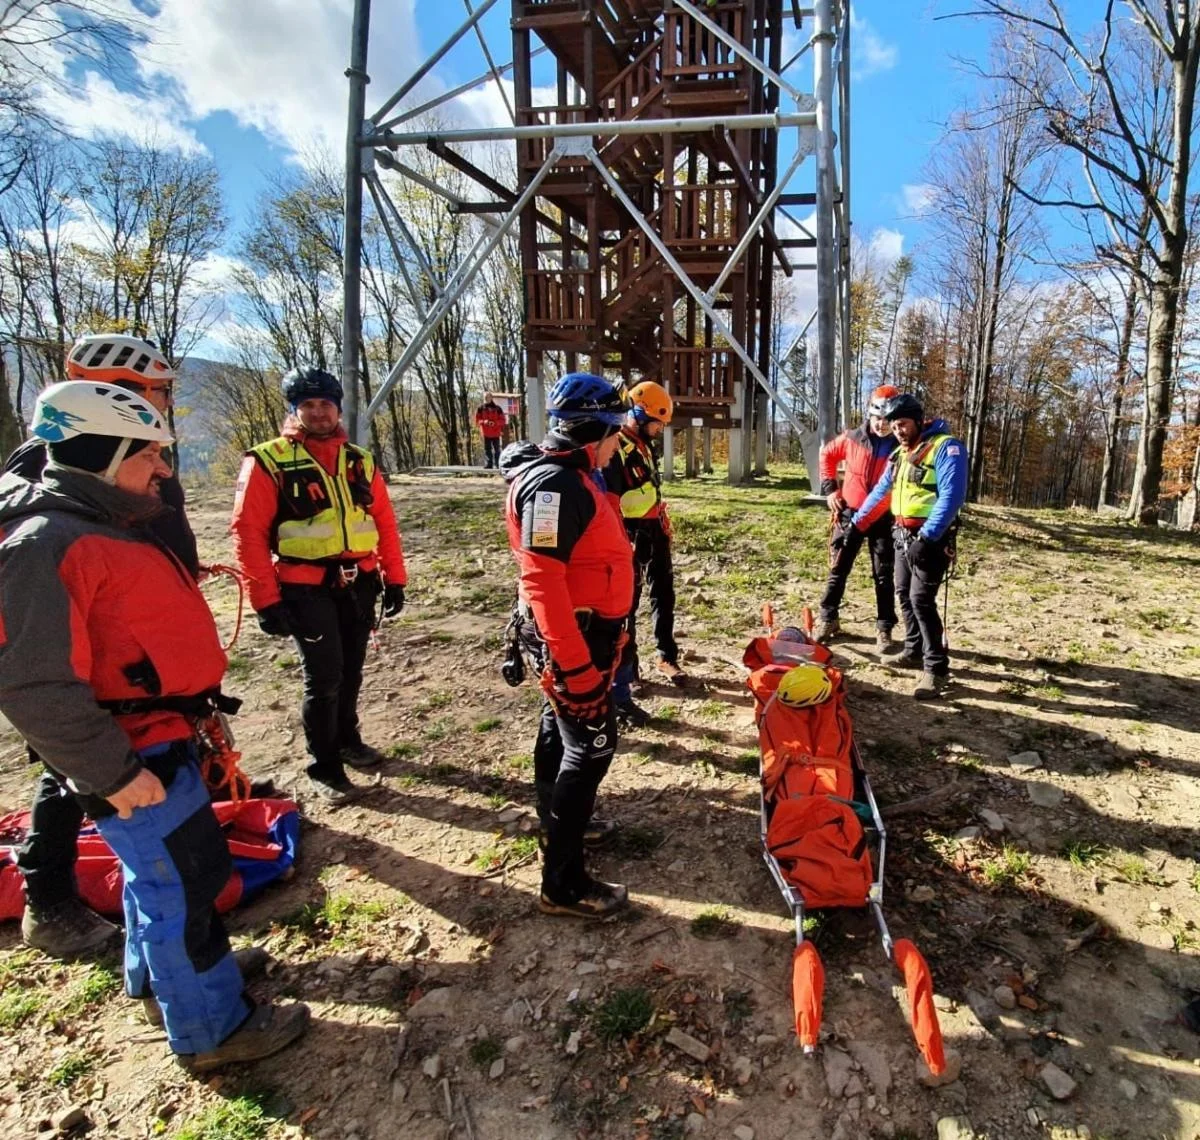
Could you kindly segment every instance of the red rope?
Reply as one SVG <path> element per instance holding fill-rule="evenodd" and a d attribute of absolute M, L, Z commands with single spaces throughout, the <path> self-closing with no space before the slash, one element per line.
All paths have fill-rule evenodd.
<path fill-rule="evenodd" d="M 234 630 L 229 642 L 222 647 L 224 652 L 228 653 L 236 643 L 239 636 L 243 620 L 245 592 L 245 578 L 238 569 L 222 564 L 213 564 L 202 568 L 209 577 L 227 576 L 233 579 L 238 587 L 238 600 L 236 620 Z"/>

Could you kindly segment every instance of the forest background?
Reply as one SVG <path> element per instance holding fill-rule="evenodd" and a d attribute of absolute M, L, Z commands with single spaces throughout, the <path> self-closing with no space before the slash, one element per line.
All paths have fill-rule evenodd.
<path fill-rule="evenodd" d="M 960 21 L 987 23 L 991 47 L 960 62 L 969 96 L 940 128 L 919 185 L 904 188 L 927 236 L 910 254 L 867 238 L 852 243 L 852 384 L 860 411 L 872 387 L 889 381 L 916 393 L 968 441 L 972 498 L 1022 506 L 1120 507 L 1138 522 L 1193 521 L 1200 468 L 1200 307 L 1191 303 L 1200 246 L 1191 176 L 1198 57 L 1197 4 L 1126 0 L 1081 23 L 1050 0 L 1020 6 L 982 0 Z M 275 433 L 282 413 L 277 377 L 301 362 L 338 370 L 341 353 L 342 176 L 339 159 L 317 146 L 275 173 L 249 216 L 233 219 L 211 155 L 150 131 L 73 137 L 54 114 L 52 95 L 80 75 L 116 73 L 145 30 L 107 0 L 27 1 L 0 15 L 0 448 L 22 439 L 38 390 L 61 377 L 65 348 L 84 331 L 120 331 L 153 338 L 182 371 L 177 416 L 184 474 L 228 474 L 242 449 Z M 371 425 L 371 445 L 390 469 L 480 460 L 471 416 L 486 389 L 518 391 L 522 385 L 521 272 L 515 238 L 505 242 L 446 319 Z M 415 240 L 416 256 L 401 264 L 368 202 L 364 256 L 364 384 L 368 398 L 420 324 L 403 283 L 407 274 L 427 298 L 474 241 L 480 221 L 407 181 L 388 186 Z M 806 315 L 794 279 L 779 278 L 772 381 L 800 420 L 815 423 L 814 345 L 793 334 Z M 468 199 L 465 177 L 429 152 L 416 152 L 422 172 Z M 798 458 L 799 441 L 782 416 L 769 425 L 771 457 Z M 511 151 L 494 146 L 471 156 L 508 185 L 515 181 Z"/>

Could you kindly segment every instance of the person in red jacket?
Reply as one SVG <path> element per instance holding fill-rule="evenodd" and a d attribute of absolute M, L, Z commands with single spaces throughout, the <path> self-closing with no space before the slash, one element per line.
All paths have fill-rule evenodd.
<path fill-rule="evenodd" d="M 824 643 L 840 632 L 839 610 L 851 569 L 864 542 L 869 546 L 876 601 L 876 648 L 881 655 L 890 648 L 897 617 L 893 583 L 894 554 L 890 515 L 880 518 L 865 533 L 856 529 L 849 520 L 883 475 L 896 445 L 889 422 L 883 418 L 883 408 L 900 391 L 892 385 L 882 385 L 873 390 L 865 422 L 856 429 L 844 432 L 820 447 L 820 493 L 826 496 L 833 520 L 830 547 L 830 570 L 813 633 L 815 640 Z M 844 482 L 839 488 L 836 474 L 840 463 L 845 465 Z"/>
<path fill-rule="evenodd" d="M 505 509 L 510 545 L 518 564 L 520 604 L 532 617 L 547 660 L 541 683 L 546 695 L 534 749 L 534 764 L 539 816 L 546 835 L 540 907 L 544 913 L 594 918 L 606 917 L 627 904 L 626 887 L 593 879 L 584 868 L 584 843 L 599 787 L 610 765 L 617 743 L 617 721 L 610 688 L 620 657 L 634 589 L 633 562 L 623 522 L 605 492 L 602 471 L 614 453 L 625 410 L 617 390 L 598 376 L 572 372 L 555 383 L 546 400 L 551 429 L 541 445 L 513 444 L 505 451 L 503 471 L 510 485 Z"/>
<path fill-rule="evenodd" d="M 311 763 L 306 767 L 310 790 L 332 806 L 340 806 L 362 791 L 347 778 L 344 763 L 361 769 L 379 764 L 383 756 L 361 740 L 357 706 L 366 651 L 375 620 L 375 604 L 382 590 L 384 617 L 401 613 L 407 579 L 399 531 L 383 477 L 369 452 L 350 443 L 340 420 L 343 390 L 335 377 L 320 368 L 299 368 L 282 378 L 283 395 L 291 409 L 280 437 L 257 446 L 246 454 L 239 477 L 231 526 L 236 557 L 262 630 L 272 636 L 294 636 L 305 668 L 302 717 Z"/>
<path fill-rule="evenodd" d="M 198 765 L 192 720 L 222 706 L 220 686 L 227 663 L 211 613 L 193 577 L 151 529 L 164 509 L 159 488 L 172 472 L 160 453 L 173 440 L 155 408 L 141 397 L 108 383 L 69 381 L 50 386 L 38 396 L 33 432 L 47 444 L 48 463 L 35 483 L 9 473 L 0 480 L 0 709 L 59 779 L 67 784 L 121 863 L 126 921 L 125 980 L 128 995 L 156 1004 L 171 1049 L 193 1073 L 267 1056 L 300 1037 L 309 1023 L 308 1007 L 256 1005 L 244 995 L 244 978 L 214 904 L 232 873 L 232 859 Z"/>
<path fill-rule="evenodd" d="M 474 418 L 483 438 L 485 450 L 485 465 L 487 469 L 498 468 L 503 434 L 506 423 L 505 413 L 494 401 L 492 393 L 488 392 L 485 396 L 485 402 L 477 409 Z"/>

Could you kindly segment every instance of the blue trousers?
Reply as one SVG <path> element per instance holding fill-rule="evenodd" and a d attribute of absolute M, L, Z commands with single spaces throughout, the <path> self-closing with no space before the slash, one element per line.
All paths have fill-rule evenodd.
<path fill-rule="evenodd" d="M 210 1051 L 237 1030 L 253 1008 L 244 995 L 242 978 L 214 903 L 233 869 L 228 847 L 212 808 L 207 789 L 193 758 L 178 769 L 161 804 L 135 809 L 128 820 L 114 815 L 97 820 L 95 824 L 122 864 L 126 926 L 125 978 L 128 995 L 137 998 L 152 992 L 162 1009 L 169 1045 L 175 1053 L 188 1054 Z"/>

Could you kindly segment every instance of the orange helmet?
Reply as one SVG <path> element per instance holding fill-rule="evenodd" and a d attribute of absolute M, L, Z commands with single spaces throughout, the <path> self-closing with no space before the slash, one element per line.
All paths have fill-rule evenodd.
<path fill-rule="evenodd" d="M 869 417 L 883 417 L 884 409 L 888 402 L 901 394 L 900 389 L 892 385 L 880 385 L 872 392 L 867 411 Z"/>
<path fill-rule="evenodd" d="M 169 388 L 176 379 L 176 374 L 162 353 L 150 342 L 137 337 L 121 334 L 92 334 L 81 337 L 70 350 L 65 367 L 67 378 L 71 380 L 94 381 L 133 386 L 143 390 Z"/>
<path fill-rule="evenodd" d="M 645 418 L 655 420 L 665 425 L 670 423 L 673 413 L 673 399 L 661 384 L 653 381 L 643 381 L 635 386 L 629 393 L 629 399 L 633 408 L 639 410 Z"/>

